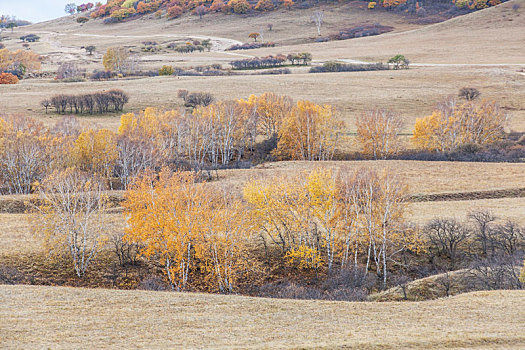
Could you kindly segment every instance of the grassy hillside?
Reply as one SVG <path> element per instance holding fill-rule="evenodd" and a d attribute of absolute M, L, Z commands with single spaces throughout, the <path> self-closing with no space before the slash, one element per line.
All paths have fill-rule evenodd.
<path fill-rule="evenodd" d="M 410 348 L 443 349 L 488 349 L 493 348 L 520 349 L 525 345 L 523 330 L 525 312 L 518 305 L 525 304 L 525 291 L 502 291 L 473 293 L 436 301 L 407 303 L 358 303 L 280 300 L 231 296 L 157 292 L 78 289 L 60 287 L 0 286 L 0 295 L 3 301 L 0 305 L 0 347 L 5 348 L 79 348 L 88 344 L 93 348 L 141 348 L 228 349 L 239 348 L 340 349 L 406 349 Z"/>
<path fill-rule="evenodd" d="M 525 39 L 525 0 L 513 0 L 498 6 L 486 9 L 440 23 L 413 30 L 397 33 L 389 33 L 374 37 L 367 37 L 343 41 L 323 43 L 314 46 L 306 45 L 297 46 L 296 50 L 310 50 L 317 59 L 333 59 L 348 58 L 368 60 L 384 60 L 398 53 L 402 53 L 416 63 L 475 64 L 525 64 L 523 43 Z M 252 52 L 257 55 L 262 55 L 270 50 L 266 49 Z M 515 4 L 521 7 L 516 11 L 512 8 Z"/>

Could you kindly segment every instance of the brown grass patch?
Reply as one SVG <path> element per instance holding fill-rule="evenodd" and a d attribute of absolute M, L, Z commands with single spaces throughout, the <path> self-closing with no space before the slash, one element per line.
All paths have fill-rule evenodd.
<path fill-rule="evenodd" d="M 3 301 L 0 305 L 0 344 L 5 348 L 82 348 L 88 343 L 91 348 L 182 348 L 186 349 L 279 348 L 300 349 L 323 348 L 367 349 L 448 348 L 495 348 L 518 349 L 525 344 L 522 328 L 525 321 L 525 312 L 518 306 L 525 304 L 525 291 L 501 291 L 472 293 L 434 301 L 406 303 L 395 302 L 377 303 L 361 303 L 283 300 L 230 296 L 177 293 L 24 286 L 0 286 L 0 295 Z"/>

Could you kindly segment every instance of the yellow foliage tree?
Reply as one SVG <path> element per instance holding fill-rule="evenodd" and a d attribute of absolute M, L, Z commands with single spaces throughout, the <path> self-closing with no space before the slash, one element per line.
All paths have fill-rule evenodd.
<path fill-rule="evenodd" d="M 114 72 L 123 73 L 130 69 L 131 58 L 129 50 L 128 50 L 123 47 L 112 47 L 107 49 L 107 50 L 103 57 L 103 63 L 104 67 L 107 71 Z"/>
<path fill-rule="evenodd" d="M 329 105 L 317 105 L 308 101 L 298 101 L 297 104 L 286 117 L 279 133 L 279 140 L 275 155 L 282 159 L 311 160 L 328 160 L 333 158 L 338 143 L 340 130 L 344 127 L 344 123 L 336 118 L 335 111 L 333 107 Z"/>
<path fill-rule="evenodd" d="M 107 129 L 93 130 L 92 129 L 80 134 L 76 140 L 71 151 L 74 164 L 81 170 L 102 176 L 108 178 L 112 176 L 115 165 L 118 155 L 116 141 L 116 134 Z"/>
<path fill-rule="evenodd" d="M 252 95 L 246 100 L 240 100 L 239 102 L 245 105 L 250 111 L 254 110 L 257 126 L 257 134 L 269 139 L 278 136 L 282 123 L 285 118 L 290 112 L 293 106 L 293 100 L 287 96 L 281 96 L 274 93 L 265 93 L 259 96 Z"/>
<path fill-rule="evenodd" d="M 317 268 L 324 264 L 330 271 L 338 260 L 342 268 L 348 265 L 352 251 L 354 254 L 354 263 L 357 267 L 359 252 L 364 252 L 366 257 L 366 271 L 375 263 L 377 273 L 383 277 L 386 284 L 388 263 L 401 251 L 411 250 L 416 251 L 423 246 L 418 232 L 404 226 L 404 213 L 406 206 L 407 187 L 398 178 L 387 171 L 380 173 L 367 169 L 336 174 L 329 170 L 319 170 L 303 173 L 295 177 L 284 177 L 274 178 L 269 181 L 253 180 L 247 183 L 244 188 L 244 197 L 248 205 L 249 218 L 263 239 L 267 238 L 280 247 L 284 258 L 287 262 L 299 268 Z"/>
<path fill-rule="evenodd" d="M 507 114 L 494 102 L 483 101 L 479 102 L 473 101 L 469 101 L 462 103 L 458 103 L 456 99 L 451 98 L 438 105 L 437 109 L 429 116 L 416 120 L 412 139 L 415 145 L 422 149 L 431 151 L 448 152 L 452 151 L 462 146 L 470 144 L 477 145 L 486 145 L 500 140 L 504 134 L 504 130 L 507 120 Z"/>

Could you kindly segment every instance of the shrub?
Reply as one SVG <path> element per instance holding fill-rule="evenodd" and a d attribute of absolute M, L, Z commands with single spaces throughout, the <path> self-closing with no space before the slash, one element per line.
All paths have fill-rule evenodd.
<path fill-rule="evenodd" d="M 87 17 L 78 17 L 76 21 L 79 23 L 85 23 L 89 21 L 89 18 Z"/>
<path fill-rule="evenodd" d="M 175 5 L 168 8 L 167 15 L 169 19 L 174 19 L 180 17 L 183 13 L 183 8 L 177 5 Z"/>
<path fill-rule="evenodd" d="M 109 71 L 101 71 L 95 70 L 91 76 L 90 77 L 91 80 L 105 80 L 113 78 L 115 75 L 115 74 Z"/>
<path fill-rule="evenodd" d="M 238 44 L 233 45 L 226 49 L 227 51 L 240 50 L 244 50 L 255 49 L 263 47 L 275 47 L 275 43 L 273 42 L 266 42 L 262 43 L 258 42 L 250 42 L 252 43 Z"/>
<path fill-rule="evenodd" d="M 275 56 L 269 56 L 258 58 L 259 57 L 245 59 L 241 60 L 232 61 L 230 63 L 234 69 L 252 69 L 271 68 L 276 67 L 282 65 L 286 62 L 287 58 L 283 55 L 279 55 Z"/>
<path fill-rule="evenodd" d="M 173 67 L 165 65 L 159 69 L 159 74 L 160 76 L 164 76 L 173 75 L 174 71 Z"/>
<path fill-rule="evenodd" d="M 477 99 L 481 95 L 480 91 L 474 88 L 471 88 L 465 87 L 460 89 L 458 96 L 467 100 L 467 101 L 471 101 Z"/>
<path fill-rule="evenodd" d="M 251 5 L 245 0 L 231 0 L 228 2 L 228 6 L 231 10 L 233 12 L 237 14 L 244 14 L 248 12 L 251 8 Z"/>
<path fill-rule="evenodd" d="M 5 72 L 1 73 L 0 74 L 0 84 L 17 84 L 19 80 L 17 76 L 13 74 Z"/>
<path fill-rule="evenodd" d="M 341 30 L 339 33 L 330 35 L 330 40 L 344 40 L 362 37 L 378 35 L 392 31 L 394 28 L 390 26 L 385 26 L 378 24 L 371 25 L 361 25 Z"/>
<path fill-rule="evenodd" d="M 368 9 L 374 9 L 377 3 L 373 1 L 372 1 L 368 3 Z"/>
<path fill-rule="evenodd" d="M 20 39 L 21 41 L 26 42 L 35 42 L 39 41 L 40 37 L 38 35 L 32 34 L 27 34 L 29 35 L 21 36 Z"/>
<path fill-rule="evenodd" d="M 203 92 L 191 92 L 193 93 L 189 93 L 184 97 L 185 105 L 185 106 L 189 107 L 206 106 L 210 105 L 215 100 L 212 94 L 211 93 Z"/>

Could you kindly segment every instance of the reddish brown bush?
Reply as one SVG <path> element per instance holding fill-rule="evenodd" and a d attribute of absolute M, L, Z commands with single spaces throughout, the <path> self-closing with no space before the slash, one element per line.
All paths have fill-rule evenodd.
<path fill-rule="evenodd" d="M 7 73 L 3 72 L 5 73 L 0 73 L 0 84 L 17 84 L 19 81 L 18 77 L 10 73 Z"/>

